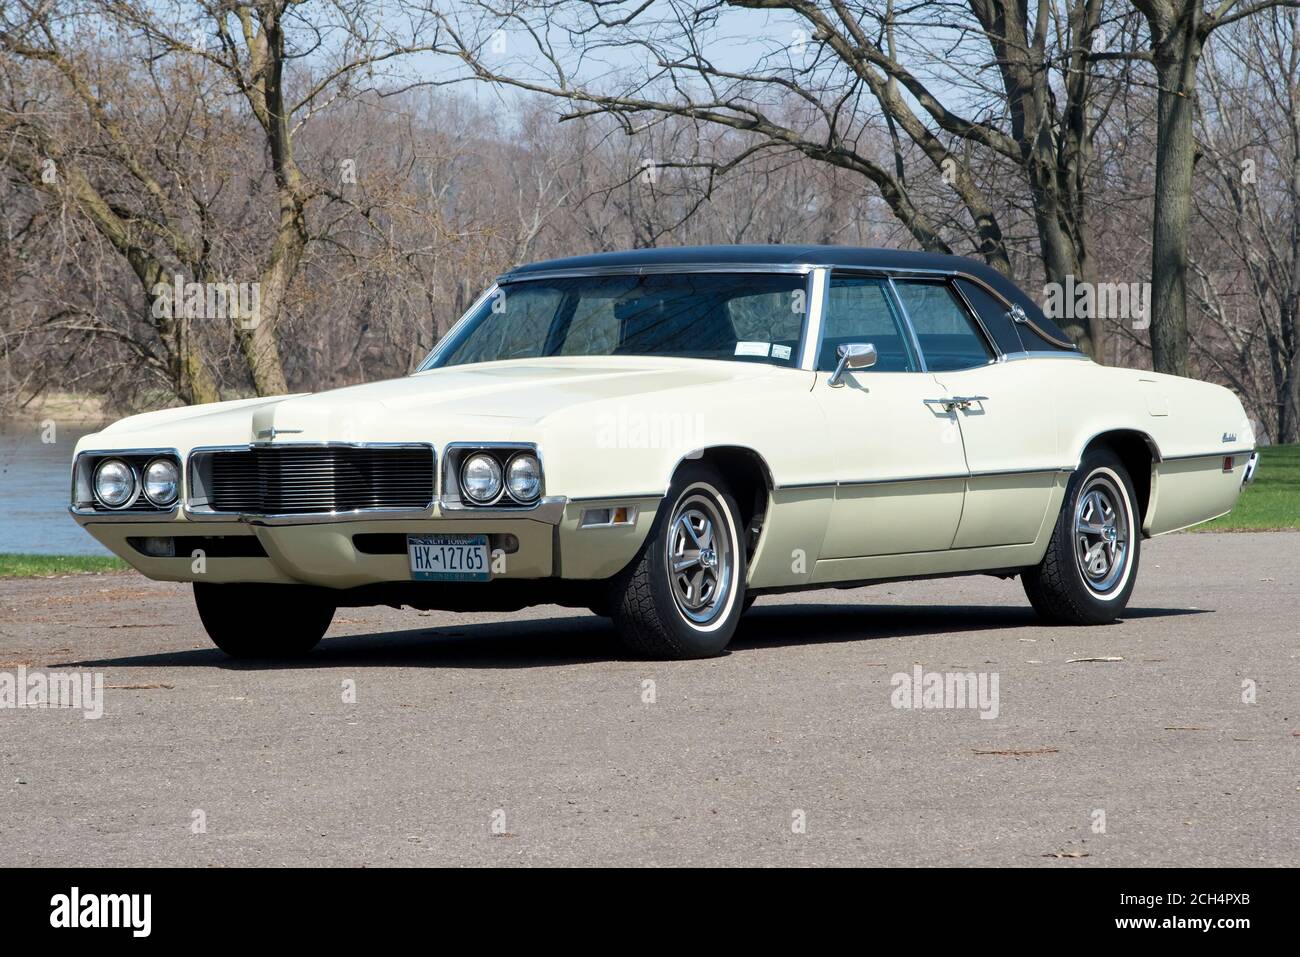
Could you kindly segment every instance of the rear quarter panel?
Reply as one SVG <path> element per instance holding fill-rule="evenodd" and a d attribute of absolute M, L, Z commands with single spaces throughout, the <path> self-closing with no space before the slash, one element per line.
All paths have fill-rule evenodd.
<path fill-rule="evenodd" d="M 1147 535 L 1158 535 L 1212 519 L 1232 509 L 1239 494 L 1245 466 L 1255 443 L 1254 433 L 1239 399 L 1230 390 L 1205 382 L 1139 370 L 1112 368 L 1084 362 L 1060 362 L 1052 380 L 1058 393 L 1062 437 L 1068 465 L 1077 465 L 1090 441 L 1103 433 L 1125 430 L 1142 434 L 1158 455 L 1152 469 L 1150 499 L 1142 528 Z"/>

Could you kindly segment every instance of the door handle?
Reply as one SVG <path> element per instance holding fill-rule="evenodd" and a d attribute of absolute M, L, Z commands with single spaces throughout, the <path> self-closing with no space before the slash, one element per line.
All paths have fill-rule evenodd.
<path fill-rule="evenodd" d="M 945 412 L 949 412 L 953 411 L 957 404 L 957 399 L 950 397 L 943 397 L 941 398 L 932 398 L 923 400 L 924 404 L 931 405 L 938 405 L 942 407 Z"/>
<path fill-rule="evenodd" d="M 926 404 L 940 405 L 946 412 L 951 412 L 956 409 L 969 410 L 973 404 L 988 401 L 988 396 L 954 396 L 922 400 Z"/>

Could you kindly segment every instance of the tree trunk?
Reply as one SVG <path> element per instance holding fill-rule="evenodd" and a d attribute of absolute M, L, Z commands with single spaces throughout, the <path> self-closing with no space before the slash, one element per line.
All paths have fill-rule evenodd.
<path fill-rule="evenodd" d="M 196 405 L 220 401 L 219 389 L 203 361 L 199 349 L 192 341 L 189 332 L 188 321 L 182 316 L 172 318 L 173 329 L 172 346 L 174 350 L 176 371 L 175 376 L 177 393 L 187 404 Z M 151 293 L 146 289 L 146 296 Z"/>
<path fill-rule="evenodd" d="M 1279 394 L 1278 424 L 1276 440 L 1280 443 L 1300 443 L 1300 357 L 1293 355 L 1284 370 L 1282 382 L 1278 390 Z"/>
<path fill-rule="evenodd" d="M 276 332 L 287 301 L 289 289 L 306 248 L 308 240 L 304 213 L 296 198 L 286 189 L 281 189 L 281 224 L 268 261 L 259 278 L 260 298 L 259 313 L 254 323 L 243 322 L 237 328 L 240 347 L 258 396 L 273 396 L 287 393 L 288 389 L 277 341 Z"/>
<path fill-rule="evenodd" d="M 1297 340 L 1297 312 L 1300 302 L 1292 291 L 1283 305 L 1279 319 L 1279 335 L 1269 337 L 1271 376 L 1277 419 L 1274 441 L 1278 443 L 1300 443 L 1300 344 Z M 1300 273 L 1300 262 L 1292 262 L 1293 274 Z"/>
<path fill-rule="evenodd" d="M 288 389 L 276 340 L 273 325 L 263 320 L 250 329 L 240 329 L 238 335 L 241 350 L 258 396 L 271 396 L 287 394 Z"/>
<path fill-rule="evenodd" d="M 1195 16 L 1181 21 L 1155 47 L 1155 65 L 1159 83 L 1152 258 L 1151 344 L 1155 371 L 1186 377 L 1189 373 L 1187 317 L 1188 238 L 1195 145 L 1193 124 L 1195 109 L 1195 79 L 1202 47 Z"/>

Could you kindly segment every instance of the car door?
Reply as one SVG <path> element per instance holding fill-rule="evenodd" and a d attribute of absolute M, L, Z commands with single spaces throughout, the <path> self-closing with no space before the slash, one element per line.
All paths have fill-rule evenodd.
<path fill-rule="evenodd" d="M 957 400 L 949 405 L 956 411 L 969 475 L 962 514 L 952 548 L 1025 544 L 1037 539 L 1056 482 L 1060 480 L 1055 391 L 1049 378 L 1054 359 L 998 361 L 978 321 L 948 281 L 897 280 L 893 288 L 915 333 L 927 369 L 937 378 L 945 398 Z"/>
<path fill-rule="evenodd" d="M 923 370 L 914 342 L 889 291 L 889 279 L 832 272 L 826 292 L 814 394 L 828 417 L 833 454 L 834 500 L 821 554 L 823 560 L 945 550 L 950 547 L 962 514 L 966 469 L 956 412 L 933 401 L 944 394 L 935 377 Z M 837 363 L 837 346 L 853 343 L 873 344 L 879 357 L 873 367 L 845 372 L 839 385 L 829 384 Z"/>

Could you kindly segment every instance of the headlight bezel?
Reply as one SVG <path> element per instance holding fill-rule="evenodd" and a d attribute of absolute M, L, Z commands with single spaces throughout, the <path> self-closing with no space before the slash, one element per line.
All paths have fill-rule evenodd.
<path fill-rule="evenodd" d="M 76 453 L 72 462 L 69 512 L 81 521 L 137 521 L 173 517 L 180 512 L 185 495 L 186 481 L 184 460 L 178 448 L 149 446 L 134 448 L 87 448 Z M 144 470 L 150 462 L 160 458 L 167 459 L 176 467 L 179 477 L 176 500 L 164 505 L 157 504 L 144 494 Z M 113 506 L 98 493 L 95 480 L 98 470 L 111 460 L 121 461 L 130 469 L 134 484 L 131 494 L 123 505 Z"/>
<path fill-rule="evenodd" d="M 537 445 L 530 442 L 451 442 L 444 447 L 441 495 L 439 499 L 441 509 L 454 512 L 490 510 L 505 512 L 522 512 L 538 508 L 546 501 L 545 461 Z M 492 457 L 500 471 L 500 489 L 494 499 L 480 500 L 469 495 L 464 484 L 465 467 L 472 458 L 480 454 Z M 536 459 L 538 486 L 536 497 L 522 500 L 511 492 L 509 478 L 509 468 L 516 457 L 526 453 Z"/>

